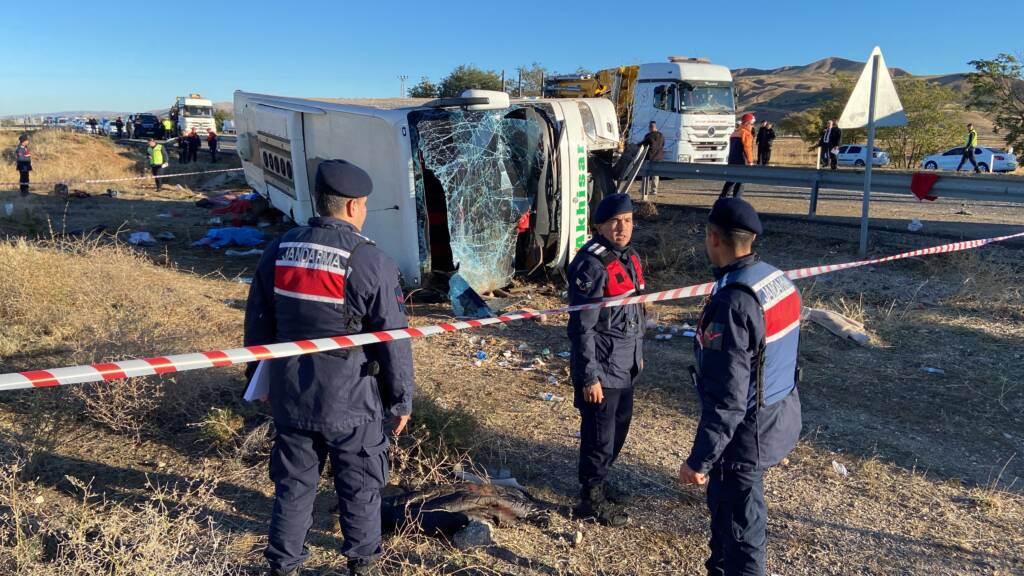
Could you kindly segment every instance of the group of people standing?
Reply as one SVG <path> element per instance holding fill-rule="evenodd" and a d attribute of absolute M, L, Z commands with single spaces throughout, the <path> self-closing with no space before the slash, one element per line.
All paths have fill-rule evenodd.
<path fill-rule="evenodd" d="M 184 164 L 198 161 L 198 152 L 202 145 L 202 140 L 194 127 L 187 133 L 183 131 L 177 138 L 177 144 L 179 152 L 179 163 Z M 212 129 L 208 129 L 206 139 L 210 155 L 210 161 L 216 164 L 219 145 L 217 134 Z"/>
<path fill-rule="evenodd" d="M 756 211 L 740 198 L 718 200 L 708 216 L 704 244 L 717 281 L 699 319 L 694 345 L 695 363 L 688 373 L 700 402 L 700 419 L 688 458 L 679 465 L 679 481 L 706 487 L 711 524 L 707 572 L 713 575 L 764 574 L 767 513 L 762 482 L 766 469 L 780 462 L 796 444 L 802 426 L 797 371 L 800 294 L 781 271 L 759 260 L 752 245 L 763 229 Z M 297 576 L 310 555 L 305 543 L 312 521 L 318 482 L 327 461 L 331 463 L 344 538 L 340 551 L 348 560 L 349 575 L 380 575 L 376 560 L 382 554 L 380 489 L 388 483 L 388 439 L 403 432 L 412 414 L 414 371 L 410 340 L 392 339 L 341 351 L 298 355 L 267 364 L 269 402 L 277 432 L 269 464 L 276 491 L 265 555 L 273 576 Z M 267 245 L 254 276 L 246 308 L 244 345 L 254 346 L 408 327 L 396 263 L 360 232 L 368 216 L 367 199 L 374 189 L 370 176 L 359 167 L 343 160 L 326 160 L 317 167 L 314 190 L 318 216 Z M 573 311 L 567 326 L 574 405 L 580 412 L 578 476 L 580 498 L 575 514 L 611 527 L 627 525 L 630 494 L 608 478 L 630 432 L 635 388 L 645 367 L 644 338 L 648 315 L 643 303 Z M 627 193 L 603 197 L 592 217 L 596 235 L 580 249 L 567 270 L 570 305 L 590 304 L 642 293 L 646 288 L 641 258 L 632 246 L 633 204 Z"/>

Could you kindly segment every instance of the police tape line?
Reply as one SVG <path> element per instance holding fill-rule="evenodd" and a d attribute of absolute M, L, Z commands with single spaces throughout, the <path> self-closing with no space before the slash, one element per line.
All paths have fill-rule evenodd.
<path fill-rule="evenodd" d="M 141 176 L 110 179 L 63 180 L 57 181 L 33 181 L 29 183 L 30 186 L 63 184 L 67 185 L 78 184 L 84 184 L 107 183 L 170 178 L 176 177 L 220 173 L 244 171 L 244 168 L 231 168 L 227 169 L 221 169 L 191 172 Z M 16 186 L 22 184 L 19 182 L 0 182 L 0 186 Z"/>
<path fill-rule="evenodd" d="M 710 282 L 657 292 L 547 310 L 518 312 L 490 318 L 351 335 L 169 356 L 127 360 L 78 366 L 0 374 L 0 391 L 115 380 L 219 367 L 270 359 L 277 359 L 404 339 L 424 337 L 550 315 L 642 303 L 658 302 L 690 298 L 709 294 L 714 283 Z M 841 270 L 926 255 L 956 252 L 1024 236 L 1022 232 L 1004 236 L 946 244 L 873 259 L 790 270 L 785 273 L 791 279 L 801 279 Z"/>

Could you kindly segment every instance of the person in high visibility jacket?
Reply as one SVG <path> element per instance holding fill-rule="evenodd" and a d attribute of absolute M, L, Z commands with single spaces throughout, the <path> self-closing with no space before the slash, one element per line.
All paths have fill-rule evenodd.
<path fill-rule="evenodd" d="M 767 507 L 764 500 L 763 479 L 766 470 L 782 461 L 795 446 L 801 431 L 801 406 L 797 389 L 798 379 L 797 355 L 800 329 L 800 294 L 782 271 L 760 260 L 753 250 L 753 242 L 763 229 L 756 211 L 742 199 L 730 198 L 717 200 L 708 217 L 704 246 L 713 265 L 716 282 L 698 320 L 694 346 L 696 365 L 690 369 L 700 402 L 700 418 L 689 456 L 679 467 L 680 482 L 707 486 L 707 500 L 711 516 L 710 557 L 705 563 L 707 574 L 715 576 L 763 576 L 765 572 Z"/>
<path fill-rule="evenodd" d="M 163 145 L 151 138 L 148 143 L 149 164 L 151 169 L 151 173 L 154 178 L 158 192 L 162 187 L 160 175 L 163 168 L 167 166 L 167 159 Z"/>
<path fill-rule="evenodd" d="M 162 121 L 163 133 L 162 138 L 166 139 L 170 137 L 174 134 L 174 126 L 169 118 L 164 118 Z"/>
<path fill-rule="evenodd" d="M 966 126 L 968 130 L 966 140 L 961 159 L 957 168 L 958 173 L 961 169 L 966 160 L 972 164 L 975 173 L 980 173 L 980 170 L 975 158 L 975 152 L 977 145 L 977 134 L 971 122 Z"/>
<path fill-rule="evenodd" d="M 643 367 L 643 339 L 645 316 L 642 303 L 570 313 L 567 330 L 571 345 L 570 370 L 574 393 L 574 405 L 581 414 L 578 475 L 581 491 L 577 512 L 580 517 L 594 519 L 607 526 L 618 527 L 627 524 L 628 516 L 622 506 L 628 502 L 628 495 L 606 479 L 625 442 L 632 419 L 634 388 Z M 598 233 L 580 249 L 568 267 L 570 305 L 577 305 L 642 293 L 645 287 L 640 257 L 630 245 L 633 227 L 633 206 L 627 194 L 611 194 L 602 199 L 593 217 Z"/>

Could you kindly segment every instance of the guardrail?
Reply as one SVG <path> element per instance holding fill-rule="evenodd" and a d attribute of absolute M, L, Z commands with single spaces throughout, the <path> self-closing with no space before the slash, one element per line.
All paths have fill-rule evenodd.
<path fill-rule="evenodd" d="M 810 192 L 808 216 L 815 216 L 817 207 L 818 193 L 821 188 L 860 191 L 864 190 L 864 172 L 860 170 L 819 170 L 807 168 L 726 165 L 666 162 L 647 162 L 640 172 L 640 176 L 657 176 L 669 178 L 739 182 L 772 186 L 808 188 Z M 999 201 L 1024 204 L 1024 178 L 1013 176 L 961 176 L 938 172 L 939 178 L 930 191 L 936 196 L 981 201 Z M 912 173 L 872 170 L 871 192 L 910 194 Z"/>

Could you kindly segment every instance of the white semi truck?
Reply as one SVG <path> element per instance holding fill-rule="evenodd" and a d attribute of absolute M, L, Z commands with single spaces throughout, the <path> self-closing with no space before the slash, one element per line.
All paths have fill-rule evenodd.
<path fill-rule="evenodd" d="M 515 270 L 562 269 L 589 237 L 590 181 L 587 164 L 594 155 L 610 157 L 619 140 L 613 104 L 607 99 L 555 99 L 510 101 L 507 93 L 469 90 L 460 97 L 435 100 L 413 107 L 393 109 L 238 92 L 234 95 L 234 116 L 238 137 L 237 146 L 248 184 L 291 220 L 302 223 L 317 215 L 313 195 L 317 164 L 326 159 L 344 159 L 368 171 L 374 186 L 364 233 L 396 260 L 405 286 L 421 287 L 433 272 L 457 272 L 479 292 L 507 286 Z"/>
<path fill-rule="evenodd" d="M 727 67 L 712 64 L 704 58 L 670 57 L 667 62 L 624 66 L 603 70 L 593 74 L 554 76 L 545 80 L 544 95 L 552 97 L 605 97 L 614 102 L 624 146 L 641 142 L 648 131 L 648 123 L 654 120 L 665 138 L 664 159 L 668 161 L 714 163 L 727 163 L 729 138 L 735 127 L 735 100 L 731 72 Z"/>
<path fill-rule="evenodd" d="M 202 98 L 200 94 L 193 93 L 186 97 L 177 97 L 174 105 L 169 112 L 172 122 L 178 134 L 187 133 L 194 128 L 200 135 L 205 135 L 208 129 L 216 130 L 213 104 L 211 100 Z"/>

